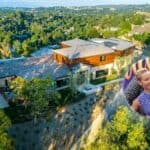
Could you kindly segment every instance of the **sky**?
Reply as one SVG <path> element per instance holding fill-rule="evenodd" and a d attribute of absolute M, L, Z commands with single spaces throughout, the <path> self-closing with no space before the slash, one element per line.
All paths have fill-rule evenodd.
<path fill-rule="evenodd" d="M 114 5 L 121 4 L 150 4 L 150 0 L 0 0 L 0 7 L 44 7 L 61 6 L 88 6 L 99 5 L 116 4 Z"/>

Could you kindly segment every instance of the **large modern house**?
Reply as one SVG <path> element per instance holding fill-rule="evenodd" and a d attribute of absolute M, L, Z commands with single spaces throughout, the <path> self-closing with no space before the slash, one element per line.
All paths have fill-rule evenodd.
<path fill-rule="evenodd" d="M 82 85 L 84 83 L 88 83 L 90 79 L 94 80 L 106 75 L 110 74 L 111 69 L 114 65 L 114 60 L 119 56 L 125 56 L 130 54 L 133 53 L 135 46 L 131 43 L 130 42 L 118 39 L 110 38 L 112 39 L 93 39 L 89 41 L 87 41 L 79 39 L 72 39 L 74 40 L 65 41 L 61 43 L 61 49 L 55 50 L 54 49 L 53 58 L 57 63 L 62 64 L 66 64 L 69 68 L 74 79 L 76 79 L 75 83 L 77 84 L 76 86 Z"/>
<path fill-rule="evenodd" d="M 58 90 L 66 88 L 70 86 L 70 80 L 76 88 L 81 85 L 89 83 L 91 78 L 94 80 L 111 73 L 110 71 L 114 64 L 115 58 L 119 56 L 125 56 L 133 53 L 135 46 L 130 42 L 119 39 L 111 38 L 109 39 L 93 39 L 86 41 L 87 40 L 75 39 L 61 42 L 61 48 L 53 51 L 53 53 L 46 56 L 38 57 L 21 58 L 8 60 L 0 60 L 0 87 L 7 86 L 10 79 L 17 76 L 20 76 L 28 80 L 32 79 L 34 77 L 39 77 L 41 78 L 50 75 L 53 80 L 55 81 L 56 85 L 56 89 Z"/>

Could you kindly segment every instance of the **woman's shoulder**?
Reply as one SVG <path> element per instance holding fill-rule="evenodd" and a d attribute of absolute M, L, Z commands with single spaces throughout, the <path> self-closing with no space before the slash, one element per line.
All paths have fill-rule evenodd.
<path fill-rule="evenodd" d="M 138 97 L 139 98 L 149 98 L 150 97 L 150 93 L 148 93 L 144 91 L 142 91 Z"/>

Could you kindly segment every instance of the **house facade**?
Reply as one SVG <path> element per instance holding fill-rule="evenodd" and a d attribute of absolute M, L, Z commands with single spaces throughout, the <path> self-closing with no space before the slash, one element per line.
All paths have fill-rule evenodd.
<path fill-rule="evenodd" d="M 65 41 L 61 43 L 61 49 L 55 50 L 53 52 L 53 59 L 60 64 L 66 64 L 70 69 L 75 79 L 76 77 L 76 82 L 77 86 L 79 86 L 90 81 L 90 79 L 94 80 L 99 78 L 103 76 L 111 74 L 111 69 L 113 68 L 114 64 L 114 60 L 118 57 L 126 56 L 132 54 L 135 48 L 135 46 L 130 42 L 118 39 L 110 38 L 112 39 L 93 39 L 89 41 L 87 41 L 79 39 L 72 39 L 74 40 Z"/>
<path fill-rule="evenodd" d="M 2 84 L 7 86 L 6 78 L 13 76 L 20 76 L 28 80 L 32 79 L 33 77 L 37 77 L 42 78 L 50 74 L 52 80 L 54 80 L 56 84 L 56 89 L 59 90 L 72 86 L 77 89 L 78 87 L 89 83 L 90 79 L 94 80 L 99 78 L 103 76 L 111 74 L 111 69 L 114 65 L 114 60 L 119 56 L 126 56 L 133 53 L 135 46 L 130 42 L 118 39 L 110 38 L 112 39 L 92 39 L 88 41 L 79 39 L 75 39 L 67 41 L 61 42 L 61 49 L 53 50 L 52 54 L 46 55 L 48 56 L 34 57 L 17 59 L 13 59 L 0 62 L 0 79 L 2 82 Z"/>

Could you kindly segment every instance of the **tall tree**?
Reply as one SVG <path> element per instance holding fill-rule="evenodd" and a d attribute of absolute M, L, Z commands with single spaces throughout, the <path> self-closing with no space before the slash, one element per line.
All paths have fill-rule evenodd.
<path fill-rule="evenodd" d="M 21 42 L 17 40 L 15 42 L 14 40 L 13 47 L 17 53 L 18 54 L 22 54 L 23 51 Z"/>
<path fill-rule="evenodd" d="M 11 122 L 9 118 L 5 113 L 4 110 L 0 109 L 0 150 L 13 150 L 14 148 L 13 144 L 13 140 L 11 138 L 8 134 L 8 129 L 11 125 Z"/>
<path fill-rule="evenodd" d="M 33 79 L 29 81 L 25 81 L 25 80 L 19 77 L 13 81 L 11 85 L 12 89 L 14 89 L 15 92 L 19 98 L 21 97 L 24 99 L 25 103 L 24 103 L 26 106 L 31 108 L 31 115 L 34 116 L 35 119 L 43 113 L 41 112 L 43 112 L 48 109 L 48 105 L 49 103 L 53 103 L 59 99 L 60 99 L 60 96 L 57 91 L 54 90 L 54 82 L 49 78 L 51 77 L 47 77 L 43 79 L 33 78 Z"/>
<path fill-rule="evenodd" d="M 10 48 L 8 44 L 9 43 L 3 42 L 1 42 L 0 45 L 0 54 L 2 58 L 10 58 L 11 57 L 11 53 Z"/>
<path fill-rule="evenodd" d="M 143 121 L 140 120 L 131 115 L 131 112 L 129 112 L 128 108 L 124 107 L 120 107 L 116 114 L 115 113 L 114 119 L 106 124 L 103 129 L 101 129 L 96 140 L 90 147 L 88 148 L 93 150 L 96 149 L 113 149 L 118 149 L 118 150 L 122 149 L 126 150 L 131 149 L 136 149 L 143 150 L 148 148 L 149 146 L 149 145 L 146 139 L 146 135 L 144 126 Z"/>

